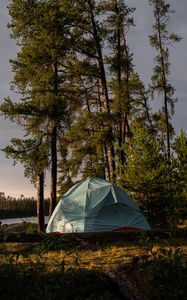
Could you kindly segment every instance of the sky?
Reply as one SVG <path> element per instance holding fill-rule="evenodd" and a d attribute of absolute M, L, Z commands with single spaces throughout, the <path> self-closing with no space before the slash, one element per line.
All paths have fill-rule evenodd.
<path fill-rule="evenodd" d="M 187 0 L 166 0 L 176 12 L 171 17 L 171 21 L 169 26 L 169 30 L 178 34 L 184 39 L 170 48 L 171 73 L 170 78 L 170 82 L 175 88 L 175 96 L 179 99 L 175 106 L 175 116 L 173 119 L 173 125 L 177 134 L 182 127 L 187 132 L 187 78 L 186 74 L 187 68 L 187 20 L 186 16 L 187 8 Z M 152 10 L 148 4 L 148 0 L 127 0 L 126 2 L 129 6 L 136 7 L 134 18 L 136 26 L 130 32 L 127 39 L 129 46 L 133 53 L 133 60 L 135 67 L 135 71 L 137 71 L 140 77 L 144 82 L 146 86 L 150 83 L 154 61 L 155 51 L 149 46 L 148 35 L 152 33 L 153 15 Z M 15 95 L 10 89 L 10 83 L 13 77 L 9 60 L 15 58 L 17 50 L 16 42 L 9 37 L 10 32 L 7 26 L 9 19 L 7 7 L 9 0 L 0 0 L 0 103 L 4 102 L 4 98 L 9 96 L 15 100 Z M 29 197 L 36 196 L 36 190 L 27 178 L 24 177 L 24 169 L 19 163 L 14 167 L 12 159 L 7 159 L 2 151 L 0 151 L 0 192 L 4 192 L 6 196 L 18 197 L 22 194 Z M 22 133 L 19 127 L 0 116 L 0 149 L 9 144 L 12 137 L 22 137 Z M 49 197 L 49 184 L 46 185 L 45 192 L 45 196 Z M 156 104 L 152 105 L 156 108 Z"/>

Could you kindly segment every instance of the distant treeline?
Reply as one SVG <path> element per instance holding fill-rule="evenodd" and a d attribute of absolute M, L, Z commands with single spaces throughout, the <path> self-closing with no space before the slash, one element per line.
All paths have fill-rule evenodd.
<path fill-rule="evenodd" d="M 5 198 L 4 193 L 0 193 L 0 219 L 7 218 L 17 217 L 36 216 L 37 209 L 36 208 L 36 199 L 32 198 L 26 198 L 23 196 L 17 199 L 18 198 L 10 197 L 11 196 L 6 197 Z M 44 202 L 44 215 L 48 215 L 49 213 L 49 199 L 45 199 Z"/>

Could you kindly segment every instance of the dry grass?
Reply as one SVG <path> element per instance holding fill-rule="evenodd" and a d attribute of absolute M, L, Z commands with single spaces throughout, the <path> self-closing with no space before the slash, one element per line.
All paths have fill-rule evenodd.
<path fill-rule="evenodd" d="M 82 296 L 76 299 L 103 299 L 107 300 L 120 299 L 120 295 L 116 295 L 116 287 L 112 288 L 111 282 L 107 282 L 103 274 L 107 269 L 115 269 L 133 261 L 134 257 L 138 257 L 138 264 L 134 271 L 133 275 L 140 289 L 149 300 L 152 295 L 152 288 L 154 288 L 155 299 L 158 300 L 162 299 L 162 291 L 165 291 L 163 286 L 160 293 L 160 287 L 162 283 L 162 279 L 155 282 L 155 275 L 156 271 L 152 269 L 152 262 L 156 256 L 160 253 L 160 249 L 166 249 L 166 251 L 172 249 L 173 253 L 179 249 L 183 254 L 184 260 L 187 261 L 187 241 L 181 239 L 166 241 L 147 241 L 143 240 L 138 242 L 115 242 L 98 245 L 90 245 L 85 243 L 64 249 L 64 245 L 56 250 L 48 249 L 44 245 L 37 243 L 33 244 L 9 243 L 0 244 L 0 272 L 3 282 L 2 289 L 0 286 L 0 298 L 7 300 L 16 292 L 18 300 L 23 290 L 30 289 L 28 295 L 28 300 L 33 299 L 32 296 L 36 291 L 35 284 L 37 278 L 37 288 L 40 292 L 40 295 L 37 294 L 35 299 L 56 299 L 55 292 L 60 296 L 63 291 L 65 295 L 63 299 L 75 299 L 73 295 L 79 291 Z M 88 293 L 90 293 L 90 298 L 85 298 L 85 280 L 87 281 Z M 182 286 L 182 296 L 179 300 L 183 300 L 186 295 Z M 6 277 L 12 285 L 11 290 L 8 289 L 8 285 Z M 174 287 L 168 295 L 171 297 Z M 150 283 L 150 279 L 154 283 L 153 287 Z M 15 285 L 13 278 L 17 278 Z M 181 287 L 177 287 L 177 294 Z M 167 266 L 170 274 L 170 266 Z M 50 289 L 54 286 L 56 290 Z M 1 293 L 5 297 L 1 298 Z M 170 299 L 179 299 L 177 298 L 167 298 Z M 186 278 L 185 274 L 182 275 Z"/>
<path fill-rule="evenodd" d="M 103 270 L 107 268 L 114 268 L 118 266 L 132 261 L 134 257 L 149 255 L 153 248 L 161 245 L 162 247 L 175 249 L 180 247 L 180 248 L 186 258 L 187 256 L 187 240 L 179 240 L 173 241 L 160 241 L 157 243 L 149 241 L 146 245 L 139 242 L 114 242 L 106 245 L 98 246 L 85 245 L 81 246 L 76 246 L 72 249 L 46 250 L 38 243 L 33 244 L 19 243 L 13 243 L 1 244 L 0 249 L 0 261 L 5 262 L 10 256 L 15 257 L 17 263 L 27 263 L 28 260 L 34 263 L 39 260 L 46 265 L 48 272 L 55 271 L 61 266 L 64 265 L 65 269 L 69 268 L 76 265 L 79 268 L 84 268 L 90 270 Z"/>

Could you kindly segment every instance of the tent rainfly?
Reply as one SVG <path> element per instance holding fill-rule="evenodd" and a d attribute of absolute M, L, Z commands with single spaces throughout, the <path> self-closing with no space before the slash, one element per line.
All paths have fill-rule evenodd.
<path fill-rule="evenodd" d="M 64 195 L 57 205 L 50 219 L 46 230 L 48 233 L 53 232 L 61 232 L 65 233 L 72 232 L 88 232 L 111 231 L 119 228 L 128 227 L 145 230 L 151 229 L 147 221 L 139 208 L 123 189 L 112 183 L 103 179 L 97 178 L 88 178 L 90 179 L 83 180 L 76 184 L 67 192 Z"/>

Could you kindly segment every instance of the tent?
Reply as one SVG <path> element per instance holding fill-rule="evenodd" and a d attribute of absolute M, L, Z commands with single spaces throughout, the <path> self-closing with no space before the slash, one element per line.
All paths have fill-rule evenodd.
<path fill-rule="evenodd" d="M 97 178 L 88 178 L 90 179 L 83 180 L 76 184 L 67 192 L 64 195 L 55 208 L 49 221 L 46 231 L 48 232 L 61 232 L 65 233 L 70 232 L 87 232 L 110 231 L 118 229 L 118 228 L 127 227 L 146 230 L 150 230 L 150 227 L 144 216 L 139 208 L 123 189 L 112 183 L 103 179 Z"/>

